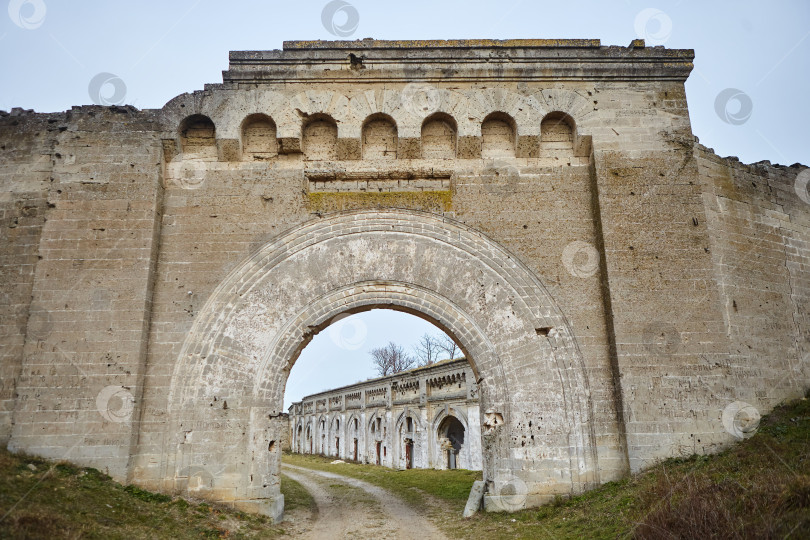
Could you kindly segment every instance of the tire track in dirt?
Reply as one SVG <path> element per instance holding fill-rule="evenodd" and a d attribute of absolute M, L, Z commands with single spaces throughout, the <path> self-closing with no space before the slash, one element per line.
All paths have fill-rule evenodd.
<path fill-rule="evenodd" d="M 447 538 L 425 516 L 415 511 L 403 501 L 386 490 L 363 481 L 334 473 L 285 464 L 281 464 L 284 474 L 297 481 L 313 496 L 318 507 L 318 517 L 310 529 L 303 532 L 303 538 L 314 539 L 329 539 L 345 537 L 372 540 L 384 539 L 401 540 L 422 540 Z"/>

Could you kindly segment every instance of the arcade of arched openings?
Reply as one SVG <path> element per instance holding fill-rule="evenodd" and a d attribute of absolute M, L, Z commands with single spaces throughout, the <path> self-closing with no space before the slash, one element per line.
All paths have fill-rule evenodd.
<path fill-rule="evenodd" d="M 400 469 L 421 468 L 482 470 L 482 461 L 478 391 L 470 364 L 464 359 L 443 361 L 429 366 L 355 384 L 308 396 L 290 406 L 289 411 L 291 450 L 296 453 L 315 454 Z"/>

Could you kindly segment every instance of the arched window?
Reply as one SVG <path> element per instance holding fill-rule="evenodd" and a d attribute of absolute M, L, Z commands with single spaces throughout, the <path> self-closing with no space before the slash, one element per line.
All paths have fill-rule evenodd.
<path fill-rule="evenodd" d="M 215 126 L 211 119 L 206 116 L 197 114 L 188 117 L 180 124 L 180 132 L 181 150 L 185 158 L 195 158 L 216 159 L 217 157 Z"/>
<path fill-rule="evenodd" d="M 302 148 L 306 160 L 333 160 L 337 158 L 337 124 L 332 118 L 325 115 L 316 115 L 309 119 L 309 121 L 304 125 L 302 133 Z"/>
<path fill-rule="evenodd" d="M 255 160 L 263 160 L 275 157 L 278 153 L 278 146 L 276 136 L 276 126 L 270 117 L 263 114 L 254 114 L 249 116 L 244 120 L 242 128 L 242 142 L 243 158 L 248 161 Z"/>
<path fill-rule="evenodd" d="M 553 112 L 546 115 L 541 122 L 541 151 L 544 156 L 564 155 L 568 156 L 573 155 L 575 127 L 574 121 L 569 115 L 559 112 Z"/>
<path fill-rule="evenodd" d="M 422 159 L 451 159 L 456 157 L 456 151 L 457 130 L 455 120 L 448 115 L 441 113 L 437 113 L 427 118 L 423 123 L 421 133 Z"/>
<path fill-rule="evenodd" d="M 362 151 L 363 159 L 396 159 L 397 155 L 397 129 L 393 119 L 385 115 L 380 114 L 370 116 L 364 124 L 362 135 Z"/>
<path fill-rule="evenodd" d="M 516 144 L 516 128 L 514 120 L 508 114 L 495 112 L 487 116 L 483 122 L 481 130 L 482 134 L 482 158 L 514 157 Z"/>

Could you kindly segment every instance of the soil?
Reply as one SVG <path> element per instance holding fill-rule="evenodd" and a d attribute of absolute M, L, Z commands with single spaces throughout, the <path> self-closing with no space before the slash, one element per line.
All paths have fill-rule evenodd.
<path fill-rule="evenodd" d="M 309 469 L 283 463 L 282 470 L 285 475 L 299 482 L 314 498 L 318 508 L 317 516 L 309 520 L 299 514 L 285 517 L 289 524 L 288 531 L 297 537 L 311 539 L 352 538 L 374 540 L 382 539 L 403 540 L 408 539 L 421 540 L 446 538 L 444 534 L 426 518 L 388 491 L 363 481 L 328 472 Z"/>

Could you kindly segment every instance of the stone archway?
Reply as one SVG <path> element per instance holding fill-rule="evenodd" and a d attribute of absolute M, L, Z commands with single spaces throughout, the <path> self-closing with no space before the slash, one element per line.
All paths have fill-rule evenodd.
<path fill-rule="evenodd" d="M 479 464 L 473 457 L 472 446 L 479 444 L 472 440 L 475 433 L 470 427 L 470 422 L 466 414 L 460 409 L 456 407 L 446 407 L 438 411 L 429 425 L 428 440 L 430 459 L 436 468 L 448 468 L 446 452 L 447 448 L 443 448 L 442 438 L 447 438 L 445 434 L 448 420 L 453 420 L 459 423 L 464 433 L 463 449 L 465 454 L 460 460 L 468 466 L 463 468 L 475 469 Z"/>
<path fill-rule="evenodd" d="M 310 221 L 274 239 L 233 270 L 207 301 L 184 343 L 172 379 L 169 399 L 172 434 L 178 442 L 166 457 L 177 491 L 187 489 L 183 466 L 193 465 L 219 471 L 208 493 L 194 494 L 279 517 L 284 503 L 279 491 L 279 446 L 272 444 L 286 427 L 280 417 L 286 380 L 296 359 L 311 338 L 341 315 L 383 307 L 420 315 L 454 337 L 471 363 L 480 391 L 484 475 L 490 507 L 498 508 L 502 493 L 509 498 L 509 509 L 539 504 L 560 493 L 577 493 L 598 482 L 590 398 L 584 365 L 569 324 L 539 279 L 513 255 L 483 234 L 453 220 L 424 213 L 400 210 L 376 210 L 341 213 Z M 525 435 L 528 423 L 542 427 L 544 436 L 530 439 Z M 225 452 L 221 440 L 238 441 Z M 211 404 L 228 401 L 226 412 Z"/>
<path fill-rule="evenodd" d="M 463 450 L 468 450 L 469 445 L 466 426 L 459 419 L 452 415 L 448 415 L 440 424 L 437 430 L 436 435 L 442 443 L 440 447 L 441 456 L 446 456 L 447 459 L 444 465 L 447 469 L 457 469 L 462 461 L 459 457 Z"/>
<path fill-rule="evenodd" d="M 419 433 L 426 428 L 422 424 L 419 414 L 407 409 L 399 414 L 396 419 L 393 419 L 393 431 L 391 440 L 393 445 L 391 449 L 392 455 L 393 468 L 400 469 L 411 469 L 416 461 L 416 457 L 413 452 L 426 450 L 419 444 Z M 411 443 L 406 443 L 406 437 Z M 407 445 L 411 448 L 406 450 Z"/>

